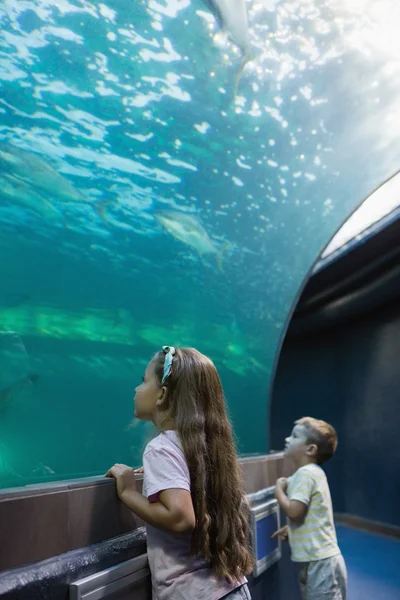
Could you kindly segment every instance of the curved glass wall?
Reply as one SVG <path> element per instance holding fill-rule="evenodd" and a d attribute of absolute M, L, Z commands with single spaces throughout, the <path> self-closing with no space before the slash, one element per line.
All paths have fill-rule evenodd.
<path fill-rule="evenodd" d="M 298 290 L 316 257 L 351 211 L 400 166 L 400 70 L 399 5 L 395 0 L 275 1 L 232 2 L 233 12 L 220 14 L 235 43 L 217 33 L 218 0 L 167 0 L 90 2 L 86 0 L 4 0 L 0 12 L 0 487 L 99 474 L 115 461 L 138 465 L 144 444 L 154 434 L 150 426 L 132 420 L 134 389 L 150 356 L 163 344 L 192 345 L 211 356 L 220 370 L 242 454 L 268 450 L 268 385 L 283 325 Z M 243 54 L 248 59 L 239 82 Z"/>
<path fill-rule="evenodd" d="M 325 248 L 320 259 L 315 266 L 314 271 L 318 270 L 337 258 L 344 252 L 350 248 L 362 242 L 371 235 L 374 235 L 378 230 L 399 217 L 400 195 L 400 173 L 397 174 L 371 194 L 363 203 L 349 218 L 340 229 Z"/>

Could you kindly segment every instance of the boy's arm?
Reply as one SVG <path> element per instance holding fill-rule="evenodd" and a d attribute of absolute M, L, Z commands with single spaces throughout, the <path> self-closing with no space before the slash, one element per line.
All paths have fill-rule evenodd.
<path fill-rule="evenodd" d="M 296 500 L 290 500 L 286 494 L 287 486 L 287 478 L 281 478 L 277 480 L 275 491 L 275 496 L 281 508 L 287 517 L 294 521 L 302 521 L 307 513 L 308 505 L 300 501 Z"/>
<path fill-rule="evenodd" d="M 278 535 L 282 541 L 287 541 L 288 539 L 288 525 L 285 525 L 278 530 L 272 534 L 271 539 L 275 539 Z"/>

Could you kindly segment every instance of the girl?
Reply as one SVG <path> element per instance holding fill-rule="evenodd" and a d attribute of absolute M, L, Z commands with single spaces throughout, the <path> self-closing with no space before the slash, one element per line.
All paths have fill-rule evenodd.
<path fill-rule="evenodd" d="M 134 470 L 124 465 L 114 465 L 105 476 L 115 477 L 119 498 L 133 511 L 147 523 L 147 548 L 153 586 L 153 600 L 218 600 L 226 597 L 231 600 L 250 599 L 245 575 L 252 570 L 252 558 L 249 547 L 249 512 L 243 491 L 240 470 L 236 457 L 231 425 L 227 416 L 223 391 L 218 373 L 211 360 L 194 349 L 187 348 L 177 349 L 165 346 L 148 364 L 141 384 L 136 388 L 135 405 L 135 417 L 144 420 L 153 420 L 160 434 L 147 445 L 143 458 L 144 479 L 143 495 L 136 491 Z"/>

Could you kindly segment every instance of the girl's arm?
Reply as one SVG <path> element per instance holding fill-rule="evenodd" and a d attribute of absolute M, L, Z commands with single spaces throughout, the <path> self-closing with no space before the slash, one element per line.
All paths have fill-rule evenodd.
<path fill-rule="evenodd" d="M 122 501 L 134 512 L 147 523 L 156 527 L 166 529 L 176 533 L 182 533 L 193 530 L 195 526 L 195 517 L 190 493 L 185 490 L 175 489 L 165 490 L 160 493 L 156 502 L 149 502 L 148 499 L 134 489 L 126 489 L 119 496 Z"/>
<path fill-rule="evenodd" d="M 155 527 L 165 529 L 177 533 L 182 533 L 193 530 L 195 526 L 195 516 L 190 492 L 180 489 L 170 489 L 160 492 L 155 502 L 151 502 L 136 490 L 136 483 L 133 469 L 125 465 L 117 464 L 106 473 L 106 477 L 113 477 L 116 479 L 117 491 L 119 497 L 130 509 L 147 523 Z"/>

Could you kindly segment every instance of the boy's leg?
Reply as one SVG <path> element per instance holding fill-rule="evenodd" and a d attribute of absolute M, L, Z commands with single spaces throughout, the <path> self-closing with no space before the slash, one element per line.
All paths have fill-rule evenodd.
<path fill-rule="evenodd" d="M 340 553 L 336 556 L 320 561 L 311 562 L 308 572 L 307 583 L 307 600 L 346 600 L 347 592 L 347 572 L 343 557 Z"/>
<path fill-rule="evenodd" d="M 348 579 L 347 574 L 347 570 L 345 562 L 341 553 L 335 557 L 336 559 L 336 569 L 339 587 L 342 595 L 338 596 L 341 600 L 346 600 L 347 596 L 347 581 Z"/>
<path fill-rule="evenodd" d="M 298 570 L 298 578 L 300 589 L 301 596 L 302 600 L 308 600 L 307 589 L 308 572 L 308 568 L 310 563 L 299 563 L 297 564 Z"/>

